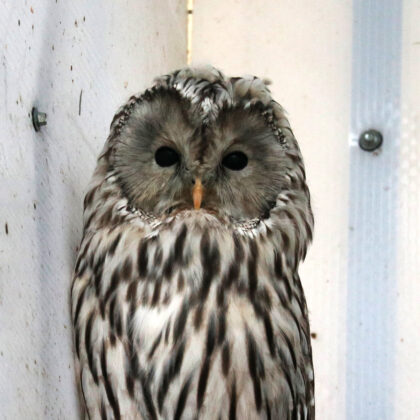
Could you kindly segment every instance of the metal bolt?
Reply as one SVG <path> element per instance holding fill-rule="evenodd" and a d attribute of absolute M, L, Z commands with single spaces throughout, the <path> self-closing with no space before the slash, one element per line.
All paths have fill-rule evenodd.
<path fill-rule="evenodd" d="M 39 112 L 37 108 L 33 106 L 32 111 L 32 120 L 35 131 L 38 132 L 42 126 L 47 125 L 47 114 L 42 112 Z"/>
<path fill-rule="evenodd" d="M 359 144 L 360 148 L 366 151 L 373 151 L 377 149 L 381 146 L 383 141 L 383 137 L 381 133 L 379 131 L 372 129 L 368 129 L 370 130 L 365 131 L 360 135 L 359 140 Z"/>

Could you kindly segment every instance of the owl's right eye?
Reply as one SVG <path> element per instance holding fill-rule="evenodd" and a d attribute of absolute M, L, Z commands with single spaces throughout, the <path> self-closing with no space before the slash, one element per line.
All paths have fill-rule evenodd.
<path fill-rule="evenodd" d="M 155 160 L 158 165 L 162 167 L 168 167 L 173 165 L 179 161 L 179 154 L 173 149 L 169 147 L 163 146 L 158 149 L 155 154 Z"/>

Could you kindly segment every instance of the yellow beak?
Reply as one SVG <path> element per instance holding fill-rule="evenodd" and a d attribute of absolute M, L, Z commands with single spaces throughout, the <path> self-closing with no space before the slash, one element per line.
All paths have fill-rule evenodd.
<path fill-rule="evenodd" d="M 202 200 L 203 192 L 203 187 L 200 178 L 196 178 L 194 186 L 192 192 L 194 208 L 196 210 L 200 209 Z"/>

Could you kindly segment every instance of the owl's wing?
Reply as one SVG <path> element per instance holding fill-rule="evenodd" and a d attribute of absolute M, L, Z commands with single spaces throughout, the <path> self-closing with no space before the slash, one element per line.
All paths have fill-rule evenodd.
<path fill-rule="evenodd" d="M 136 249 L 133 243 L 138 243 L 143 237 L 141 229 L 126 229 L 120 227 L 112 229 L 104 229 L 86 234 L 82 242 L 76 264 L 71 296 L 73 325 L 74 329 L 74 345 L 76 353 L 76 370 L 84 407 L 88 418 L 136 418 L 135 412 L 139 418 L 151 418 L 146 407 L 146 402 L 133 399 L 134 383 L 132 376 L 133 360 L 133 346 L 126 322 L 127 313 L 131 310 L 129 297 L 133 290 L 132 281 Z"/>

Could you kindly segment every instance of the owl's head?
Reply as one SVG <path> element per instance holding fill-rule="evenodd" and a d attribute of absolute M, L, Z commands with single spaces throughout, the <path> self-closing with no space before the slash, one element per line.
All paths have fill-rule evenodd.
<path fill-rule="evenodd" d="M 280 193 L 293 190 L 297 194 L 308 195 L 303 164 L 297 144 L 281 106 L 273 101 L 265 82 L 255 77 L 239 78 L 227 78 L 214 68 L 194 69 L 187 68 L 156 80 L 156 84 L 140 96 L 133 97 L 116 115 L 111 126 L 111 133 L 103 154 L 109 162 L 109 170 L 115 175 L 123 193 L 132 206 L 161 217 L 186 208 L 207 210 L 234 220 L 244 220 L 267 217 L 275 205 Z"/>

